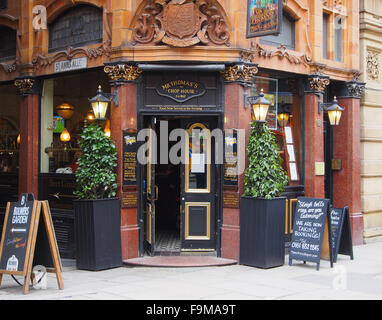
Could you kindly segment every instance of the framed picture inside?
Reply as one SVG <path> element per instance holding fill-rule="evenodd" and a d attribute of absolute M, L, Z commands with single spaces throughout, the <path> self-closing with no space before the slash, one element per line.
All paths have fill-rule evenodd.
<path fill-rule="evenodd" d="M 251 38 L 256 37 L 267 35 L 276 35 L 281 32 L 282 20 L 283 0 L 248 0 L 247 11 L 247 38 Z"/>

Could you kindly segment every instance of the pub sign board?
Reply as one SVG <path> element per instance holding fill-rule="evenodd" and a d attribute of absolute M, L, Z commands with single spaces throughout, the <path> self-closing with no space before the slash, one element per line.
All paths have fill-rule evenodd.
<path fill-rule="evenodd" d="M 31 248 L 32 232 L 31 232 L 34 228 L 37 206 L 37 202 L 26 194 L 22 194 L 18 202 L 8 203 L 6 213 L 3 230 L 0 257 L 0 269 L 16 275 L 25 275 L 27 267 L 29 252 Z"/>
<path fill-rule="evenodd" d="M 351 228 L 350 224 L 349 211 L 349 207 L 339 209 L 337 208 L 331 208 L 331 221 L 332 237 L 333 259 L 334 262 L 338 262 L 337 261 L 338 254 L 341 254 L 350 256 L 351 260 L 354 260 L 352 244 Z"/>
<path fill-rule="evenodd" d="M 296 205 L 294 223 L 291 244 L 290 243 L 289 265 L 292 265 L 292 260 L 298 260 L 306 262 L 309 261 L 317 264 L 317 270 L 319 270 L 321 257 L 321 253 L 324 235 L 325 225 L 327 221 L 329 228 L 329 248 L 332 247 L 331 228 L 329 209 L 329 200 L 327 199 L 299 197 Z M 330 249 L 330 258 L 331 268 L 333 265 L 332 254 L 332 250 Z"/>
<path fill-rule="evenodd" d="M 248 0 L 247 11 L 247 38 L 250 38 L 268 35 L 278 35 L 281 31 L 282 18 L 283 2 L 282 0 Z"/>
<path fill-rule="evenodd" d="M 174 80 L 159 84 L 156 89 L 158 94 L 169 98 L 177 102 L 182 103 L 187 101 L 193 98 L 203 96 L 206 92 L 204 84 L 200 82 L 186 80 L 184 79 L 180 79 L 178 80 Z"/>
<path fill-rule="evenodd" d="M 31 279 L 33 264 L 44 262 L 48 271 L 56 274 L 58 285 L 61 290 L 63 290 L 62 271 L 62 266 L 51 216 L 50 207 L 48 201 L 37 201 L 32 194 L 22 194 L 18 202 L 8 202 L 6 210 L 5 217 L 0 246 L 0 285 L 1 285 L 3 274 L 24 276 L 23 294 L 29 293 L 29 282 Z M 42 232 L 45 232 L 45 237 L 41 238 Z M 42 227 L 39 232 L 39 226 Z"/>

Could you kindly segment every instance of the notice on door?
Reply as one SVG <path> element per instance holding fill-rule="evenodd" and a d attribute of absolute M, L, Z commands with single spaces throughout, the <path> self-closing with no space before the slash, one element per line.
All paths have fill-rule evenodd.
<path fill-rule="evenodd" d="M 192 153 L 191 156 L 191 172 L 194 173 L 205 173 L 205 162 L 206 164 L 205 158 L 205 154 Z"/>

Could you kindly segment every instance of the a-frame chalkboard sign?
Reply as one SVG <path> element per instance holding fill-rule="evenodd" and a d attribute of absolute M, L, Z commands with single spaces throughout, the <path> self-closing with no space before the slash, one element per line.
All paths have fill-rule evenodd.
<path fill-rule="evenodd" d="M 346 255 L 350 256 L 351 260 L 354 260 L 351 230 L 349 213 L 349 209 L 350 208 L 346 207 L 341 209 L 335 208 L 331 208 L 331 221 L 332 237 L 333 259 L 334 262 L 338 262 L 337 261 L 338 254 Z"/>
<path fill-rule="evenodd" d="M 7 204 L 3 229 L 0 247 L 0 285 L 4 274 L 15 276 L 24 276 L 23 294 L 29 293 L 29 283 L 31 279 L 32 268 L 34 263 L 38 263 L 39 259 L 36 260 L 37 257 L 49 257 L 49 262 L 46 266 L 48 272 L 55 273 L 57 278 L 59 289 L 63 290 L 63 283 L 61 274 L 62 270 L 61 260 L 58 249 L 48 201 L 37 201 L 32 194 L 22 194 L 19 201 Z M 40 235 L 44 233 L 45 228 L 45 238 L 50 246 L 36 246 L 36 243 L 42 243 Z"/>
<path fill-rule="evenodd" d="M 320 267 L 321 253 L 326 222 L 328 224 L 329 242 L 329 247 L 332 248 L 331 223 L 329 208 L 329 204 L 330 200 L 326 199 L 299 197 L 297 203 L 295 213 L 294 224 L 290 248 L 289 261 L 289 265 L 292 266 L 292 260 L 299 260 L 305 262 L 313 262 L 317 264 L 316 267 L 318 271 Z M 333 257 L 332 250 L 330 249 L 330 264 L 333 268 Z"/>

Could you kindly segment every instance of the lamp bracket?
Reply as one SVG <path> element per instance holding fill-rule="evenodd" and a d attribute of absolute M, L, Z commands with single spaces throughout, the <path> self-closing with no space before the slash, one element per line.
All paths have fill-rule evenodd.
<path fill-rule="evenodd" d="M 103 93 L 103 95 L 111 101 L 113 101 L 113 102 L 115 106 L 119 106 L 119 93 L 118 88 L 115 93 Z"/>
<path fill-rule="evenodd" d="M 318 102 L 318 113 L 320 114 L 324 111 L 326 111 L 327 107 L 333 103 L 328 103 Z"/>

